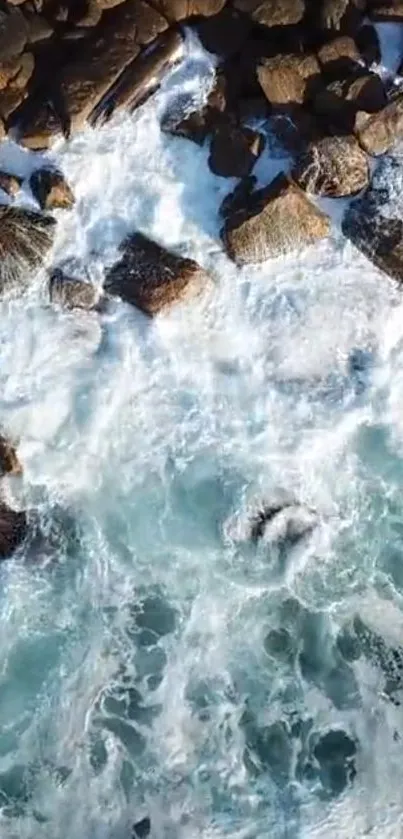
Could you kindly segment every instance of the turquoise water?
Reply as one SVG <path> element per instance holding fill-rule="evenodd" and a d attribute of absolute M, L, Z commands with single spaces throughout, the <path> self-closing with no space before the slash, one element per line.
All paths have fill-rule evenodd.
<path fill-rule="evenodd" d="M 4 839 L 128 839 L 134 823 L 149 814 L 154 839 L 348 839 L 369 836 L 395 839 L 402 834 L 402 710 L 399 705 L 403 593 L 403 376 L 403 308 L 398 290 L 343 239 L 337 225 L 329 242 L 256 268 L 235 269 L 221 252 L 217 208 L 234 183 L 209 174 L 206 149 L 160 134 L 159 118 L 185 84 L 191 92 L 214 74 L 211 59 L 190 42 L 188 58 L 156 98 L 133 117 L 122 116 L 100 131 L 83 133 L 52 152 L 78 195 L 75 210 L 60 216 L 52 263 L 71 260 L 99 284 L 125 233 L 136 228 L 202 263 L 211 273 L 215 284 L 206 297 L 151 322 L 119 302 L 106 315 L 64 314 L 48 307 L 45 277 L 39 274 L 26 298 L 1 303 L 0 366 L 2 421 L 17 435 L 25 472 L 23 487 L 10 484 L 7 490 L 25 503 L 38 506 L 47 538 L 0 568 L 0 835 Z M 275 521 L 257 547 L 247 539 L 251 510 L 280 496 L 316 510 L 316 527 L 304 538 L 288 545 Z M 286 163 L 269 146 L 257 169 L 261 182 Z M 29 172 L 32 159 L 10 148 L 16 168 Z M 398 166 L 392 202 L 397 200 L 402 169 Z"/>

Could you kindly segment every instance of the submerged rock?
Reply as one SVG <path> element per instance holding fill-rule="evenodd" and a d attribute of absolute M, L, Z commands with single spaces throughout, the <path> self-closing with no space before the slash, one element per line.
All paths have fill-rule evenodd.
<path fill-rule="evenodd" d="M 30 271 L 41 265 L 47 252 L 52 246 L 56 223 L 53 218 L 20 208 L 14 207 L 0 207 L 0 293 L 12 290 L 20 290 L 27 282 Z"/>
<path fill-rule="evenodd" d="M 25 512 L 21 511 L 16 511 L 3 502 L 0 502 L 0 559 L 5 559 L 10 558 L 17 549 L 24 541 L 27 535 L 28 531 L 27 517 Z"/>
<path fill-rule="evenodd" d="M 125 240 L 122 245 L 123 255 L 120 261 L 111 268 L 106 276 L 105 287 L 107 291 L 134 305 L 148 315 L 153 316 L 180 301 L 200 293 L 209 284 L 209 276 L 195 261 L 176 255 L 140 233 L 134 233 Z"/>
<path fill-rule="evenodd" d="M 336 136 L 324 138 L 316 143 L 311 144 L 305 153 L 300 156 L 293 171 L 293 176 L 302 188 L 314 194 L 330 197 L 340 197 L 353 195 L 359 192 L 367 186 L 369 181 L 369 167 L 367 157 L 353 137 Z"/>
<path fill-rule="evenodd" d="M 49 281 L 49 293 L 51 302 L 59 305 L 63 308 L 70 310 L 77 308 L 79 309 L 92 310 L 97 308 L 100 301 L 100 295 L 98 289 L 90 282 L 66 275 L 61 268 L 57 268 L 52 271 Z"/>
<path fill-rule="evenodd" d="M 282 172 L 266 187 L 251 194 L 244 207 L 230 215 L 227 219 L 222 232 L 223 241 L 230 258 L 240 265 L 262 262 L 271 257 L 277 257 L 326 237 L 330 231 L 330 218 L 310 202 L 301 188 Z"/>
<path fill-rule="evenodd" d="M 33 194 L 42 209 L 50 210 L 55 209 L 70 209 L 74 204 L 75 200 L 74 195 L 63 174 L 60 172 L 51 168 L 45 167 L 34 172 L 30 179 L 30 186 Z"/>

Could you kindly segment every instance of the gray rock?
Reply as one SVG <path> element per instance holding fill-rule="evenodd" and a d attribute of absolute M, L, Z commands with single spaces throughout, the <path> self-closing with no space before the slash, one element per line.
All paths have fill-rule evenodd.
<path fill-rule="evenodd" d="M 19 290 L 27 284 L 30 272 L 41 265 L 47 252 L 52 246 L 55 230 L 55 222 L 53 218 L 20 208 L 12 207 L 0 207 L 0 293 L 13 290 Z"/>
<path fill-rule="evenodd" d="M 51 303 L 55 303 L 68 310 L 77 309 L 93 310 L 97 308 L 100 300 L 100 295 L 97 288 L 90 282 L 65 275 L 60 268 L 55 268 L 52 273 L 49 282 L 49 291 Z"/>

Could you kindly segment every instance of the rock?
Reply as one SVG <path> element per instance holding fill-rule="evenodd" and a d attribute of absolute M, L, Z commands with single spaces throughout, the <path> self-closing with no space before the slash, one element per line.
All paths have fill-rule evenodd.
<path fill-rule="evenodd" d="M 365 24 L 358 29 L 355 38 L 359 51 L 367 65 L 378 64 L 381 62 L 381 51 L 379 39 L 376 28 L 370 24 Z"/>
<path fill-rule="evenodd" d="M 344 216 L 342 222 L 342 230 L 344 234 L 360 250 L 381 270 L 399 282 L 403 282 L 403 220 L 399 216 L 393 196 L 393 192 L 396 187 L 392 171 L 400 165 L 393 160 L 385 159 L 385 164 L 380 166 L 374 176 L 370 186 L 361 198 L 351 204 Z"/>
<path fill-rule="evenodd" d="M 105 283 L 105 290 L 136 306 L 151 317 L 168 308 L 175 303 L 196 295 L 209 283 L 209 276 L 195 261 L 176 255 L 139 233 L 133 233 L 122 245 L 123 255 L 120 261 L 109 270 Z"/>
<path fill-rule="evenodd" d="M 366 155 L 352 136 L 336 136 L 324 138 L 318 142 L 310 145 L 307 151 L 301 155 L 292 173 L 293 177 L 304 190 L 317 195 L 329 197 L 341 197 L 355 195 L 367 186 L 369 181 L 369 167 Z"/>
<path fill-rule="evenodd" d="M 275 136 L 282 147 L 288 152 L 294 154 L 299 154 L 306 149 L 309 143 L 321 138 L 322 134 L 320 127 L 312 114 L 302 108 L 296 108 L 285 114 L 277 114 L 273 115 L 270 121 L 270 126 Z"/>
<path fill-rule="evenodd" d="M 357 750 L 356 743 L 342 730 L 331 730 L 320 737 L 313 750 L 314 757 L 318 762 L 320 766 L 320 776 L 323 786 L 331 795 L 336 796 L 341 794 L 348 783 L 353 781 L 356 774 L 355 763 L 355 758 Z"/>
<path fill-rule="evenodd" d="M 357 112 L 363 110 L 372 114 L 383 109 L 387 101 L 385 89 L 382 81 L 376 73 L 360 72 L 346 79 L 335 81 L 317 93 L 313 105 L 315 113 L 324 121 L 325 128 L 333 132 L 350 134 L 354 131 Z"/>
<path fill-rule="evenodd" d="M 42 15 L 32 12 L 26 11 L 24 10 L 24 16 L 28 26 L 27 37 L 27 44 L 34 44 L 48 40 L 53 35 L 54 29 L 51 23 Z"/>
<path fill-rule="evenodd" d="M 196 22 L 194 25 L 200 40 L 205 49 L 224 58 L 233 55 L 239 51 L 249 36 L 252 26 L 252 22 L 237 13 L 236 10 L 226 6 L 221 12 L 213 17 L 208 17 Z"/>
<path fill-rule="evenodd" d="M 11 124 L 15 129 L 19 143 L 27 148 L 34 150 L 40 150 L 47 149 L 55 137 L 63 133 L 63 127 L 61 118 L 49 104 L 38 105 L 29 103 L 34 106 L 29 107 L 26 113 L 12 118 Z M 0 106 L 1 104 L 1 95 L 0 97 Z"/>
<path fill-rule="evenodd" d="M 134 62 L 127 67 L 120 77 L 115 87 L 113 94 L 100 103 L 90 116 L 90 120 L 93 124 L 100 120 L 108 119 L 115 112 L 124 107 L 133 110 L 145 102 L 159 87 L 161 82 L 171 67 L 178 59 L 182 52 L 183 40 L 179 30 L 169 30 L 157 38 L 150 49 L 141 53 Z"/>
<path fill-rule="evenodd" d="M 113 8 L 116 6 L 120 5 L 122 3 L 126 1 L 124 0 L 97 0 L 97 2 L 101 10 Z"/>
<path fill-rule="evenodd" d="M 8 122 L 14 113 L 25 100 L 27 96 L 27 90 L 17 88 L 13 89 L 10 88 L 0 93 L 0 115 L 3 122 Z"/>
<path fill-rule="evenodd" d="M 401 140 L 403 136 L 403 92 L 376 114 L 362 113 L 357 113 L 355 124 L 355 133 L 360 144 L 367 153 L 376 156 L 382 155 L 391 150 L 397 141 Z"/>
<path fill-rule="evenodd" d="M 390 22 L 403 23 L 403 0 L 383 0 L 370 0 L 368 9 L 371 19 L 376 22 Z"/>
<path fill-rule="evenodd" d="M 234 0 L 234 7 L 240 11 L 247 13 L 251 17 L 254 22 L 268 27 L 281 26 L 288 26 L 300 23 L 304 17 L 305 11 L 305 0 L 262 0 Z"/>
<path fill-rule="evenodd" d="M 22 53 L 27 42 L 28 34 L 28 25 L 21 11 L 15 8 L 0 11 L 0 61 L 4 61 L 19 55 Z"/>
<path fill-rule="evenodd" d="M 0 208 L 0 293 L 19 288 L 25 285 L 33 269 L 37 268 L 52 245 L 55 231 L 55 222 L 53 218 L 20 208 L 8 206 Z"/>
<path fill-rule="evenodd" d="M 182 95 L 163 116 L 161 122 L 161 129 L 165 132 L 188 139 L 202 146 L 206 138 L 223 119 L 222 115 L 226 108 L 226 100 L 225 79 L 223 75 L 218 75 L 213 89 L 207 98 L 206 104 L 199 110 L 194 110 L 194 100 Z"/>
<path fill-rule="evenodd" d="M 70 209 L 74 204 L 75 200 L 73 192 L 61 172 L 53 169 L 45 167 L 36 171 L 31 175 L 30 182 L 30 187 L 34 197 L 38 202 L 42 209 L 50 210 L 55 209 Z"/>
<path fill-rule="evenodd" d="M 77 22 L 82 27 L 93 27 L 98 25 L 102 17 L 103 11 L 103 7 L 101 7 L 99 0 L 88 0 L 86 8 L 84 14 L 82 14 Z"/>
<path fill-rule="evenodd" d="M 9 439 L 0 434 L 0 477 L 2 477 L 6 474 L 21 475 L 23 471 L 22 466 L 17 455 L 16 449 Z"/>
<path fill-rule="evenodd" d="M 16 57 L 0 62 L 0 90 L 2 91 L 6 89 L 9 84 L 19 73 L 21 69 L 21 56 Z"/>
<path fill-rule="evenodd" d="M 273 58 L 263 59 L 257 70 L 258 80 L 266 97 L 272 106 L 277 109 L 283 109 L 292 105 L 301 105 L 311 98 L 320 78 L 320 69 L 316 57 L 312 54 L 299 55 L 279 55 Z"/>
<path fill-rule="evenodd" d="M 0 172 L 0 188 L 9 195 L 13 196 L 21 189 L 22 179 L 14 175 L 1 171 Z"/>
<path fill-rule="evenodd" d="M 265 137 L 256 130 L 246 127 L 227 124 L 218 127 L 213 134 L 208 162 L 210 169 L 214 174 L 224 177 L 244 177 L 250 174 L 265 145 Z"/>
<path fill-rule="evenodd" d="M 317 524 L 317 515 L 315 511 L 301 504 L 292 501 L 264 505 L 251 520 L 250 527 L 250 539 L 255 544 L 264 538 L 273 543 L 281 544 L 285 547 L 291 547 L 313 531 Z"/>
<path fill-rule="evenodd" d="M 93 310 L 97 308 L 100 300 L 100 295 L 98 289 L 90 282 L 68 276 L 59 267 L 52 271 L 49 282 L 49 293 L 51 302 L 59 305 L 63 308 L 69 310 L 76 309 Z"/>
<path fill-rule="evenodd" d="M 142 819 L 134 824 L 133 829 L 132 839 L 145 839 L 150 835 L 151 827 L 151 823 L 150 818 L 147 816 Z"/>
<path fill-rule="evenodd" d="M 322 27 L 326 30 L 335 31 L 339 31 L 354 34 L 359 27 L 363 19 L 365 11 L 366 0 L 323 0 L 320 18 Z"/>
<path fill-rule="evenodd" d="M 35 60 L 33 54 L 29 52 L 25 52 L 19 59 L 19 67 L 18 71 L 9 81 L 8 90 L 23 90 L 32 76 L 35 65 Z"/>
<path fill-rule="evenodd" d="M 25 512 L 14 510 L 3 502 L 0 502 L 0 559 L 5 559 L 10 558 L 26 538 L 28 531 L 27 518 Z"/>
<path fill-rule="evenodd" d="M 67 134 L 81 127 L 131 62 L 135 60 L 142 46 L 148 45 L 168 27 L 167 20 L 141 0 L 128 0 L 111 13 L 113 17 L 104 33 L 91 40 L 86 46 L 86 50 L 79 53 L 77 59 L 68 61 L 62 73 L 60 87 L 66 117 L 65 132 Z"/>
<path fill-rule="evenodd" d="M 319 49 L 317 56 L 323 72 L 336 78 L 350 74 L 356 71 L 361 61 L 361 55 L 354 39 L 348 36 L 340 36 L 326 43 Z"/>
<path fill-rule="evenodd" d="M 223 201 L 220 208 L 220 215 L 225 219 L 244 207 L 246 202 L 249 200 L 256 186 L 257 178 L 253 175 L 249 175 L 241 180 L 237 185 L 232 193 L 226 196 Z"/>
<path fill-rule="evenodd" d="M 330 231 L 330 219 L 307 199 L 305 193 L 282 172 L 266 187 L 252 194 L 245 207 L 228 218 L 223 228 L 222 235 L 225 247 L 230 258 L 240 265 L 262 262 L 269 258 L 278 256 L 326 237 Z"/>

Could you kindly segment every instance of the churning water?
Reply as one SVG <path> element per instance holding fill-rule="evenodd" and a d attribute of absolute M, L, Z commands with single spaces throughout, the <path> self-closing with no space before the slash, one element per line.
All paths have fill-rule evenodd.
<path fill-rule="evenodd" d="M 160 117 L 184 88 L 194 93 L 213 82 L 213 60 L 189 41 L 186 62 L 173 72 L 160 93 L 133 116 L 123 115 L 96 132 L 87 131 L 52 152 L 77 194 L 76 208 L 60 216 L 51 262 L 70 260 L 98 284 L 125 234 L 136 228 L 179 252 L 196 259 L 213 274 L 214 285 L 209 294 L 150 322 L 134 309 L 117 301 L 107 314 L 61 313 L 48 306 L 45 273 L 39 274 L 25 298 L 1 303 L 0 341 L 1 419 L 20 440 L 19 452 L 25 466 L 23 488 L 8 486 L 26 505 L 38 505 L 50 539 L 38 556 L 17 558 L 0 566 L 0 839 L 129 839 L 134 822 L 149 814 L 154 839 L 397 839 L 403 835 L 403 710 L 399 705 L 403 619 L 403 308 L 401 293 L 342 237 L 336 222 L 331 241 L 255 268 L 236 269 L 224 256 L 219 237 L 218 205 L 234 184 L 209 173 L 206 149 L 160 133 Z M 316 511 L 316 528 L 289 545 L 272 529 L 256 547 L 246 538 L 249 509 L 281 495 Z M 269 146 L 256 170 L 262 183 L 286 163 Z M 11 146 L 5 152 L 15 171 L 27 174 L 37 161 Z M 403 182 L 403 168 L 397 170 L 397 193 Z"/>

